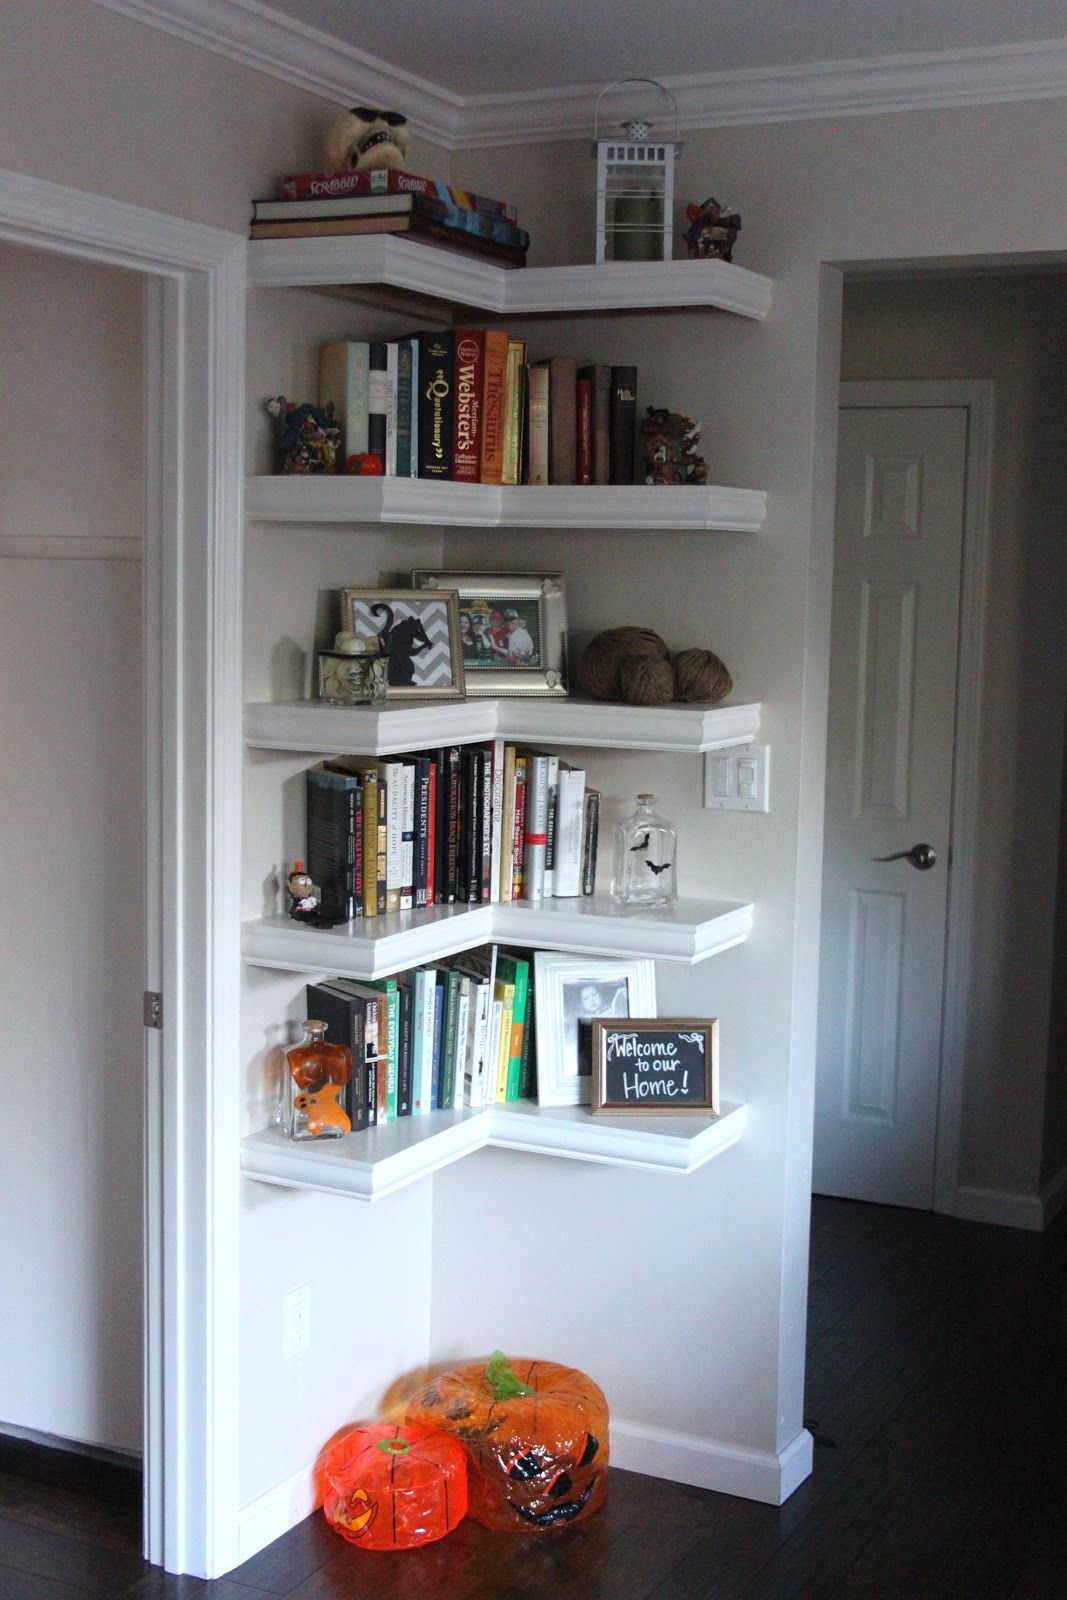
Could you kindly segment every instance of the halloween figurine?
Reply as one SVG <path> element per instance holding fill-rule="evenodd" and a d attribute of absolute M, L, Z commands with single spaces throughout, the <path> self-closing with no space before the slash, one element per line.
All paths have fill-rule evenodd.
<path fill-rule="evenodd" d="M 306 871 L 303 860 L 296 860 L 285 881 L 289 904 L 288 908 L 290 916 L 298 920 L 309 920 L 317 910 L 318 900 L 312 879 Z"/>
<path fill-rule="evenodd" d="M 327 143 L 327 165 L 330 172 L 403 170 L 410 144 L 410 130 L 407 117 L 398 111 L 361 107 L 354 107 L 339 114 L 330 128 Z"/>

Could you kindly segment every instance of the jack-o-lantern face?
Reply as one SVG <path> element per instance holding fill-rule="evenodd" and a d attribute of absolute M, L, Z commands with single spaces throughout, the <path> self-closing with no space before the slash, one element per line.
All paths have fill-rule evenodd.
<path fill-rule="evenodd" d="M 408 1407 L 407 1420 L 450 1431 L 467 1448 L 469 1465 L 469 1512 L 476 1520 L 492 1529 L 525 1532 L 565 1526 L 591 1515 L 606 1498 L 608 1458 L 608 1409 L 602 1391 L 587 1377 L 576 1370 L 550 1362 L 528 1360 L 509 1363 L 498 1354 L 487 1364 L 469 1365 L 434 1379 Z"/>

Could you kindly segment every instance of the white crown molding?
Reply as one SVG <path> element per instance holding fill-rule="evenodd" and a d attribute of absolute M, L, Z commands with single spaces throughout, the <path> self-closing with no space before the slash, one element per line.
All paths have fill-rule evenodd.
<path fill-rule="evenodd" d="M 679 127 L 684 130 L 1067 96 L 1067 38 L 1036 44 L 812 64 L 806 66 L 663 78 L 677 100 Z M 456 147 L 473 148 L 495 144 L 547 142 L 593 135 L 593 108 L 600 86 L 583 86 L 525 94 L 481 96 L 464 101 Z"/>
<path fill-rule="evenodd" d="M 101 5 L 338 104 L 361 101 L 403 106 L 416 132 L 449 150 L 587 137 L 593 134 L 593 109 L 601 84 L 465 98 L 250 0 L 94 0 Z M 677 99 L 682 130 L 1067 96 L 1067 37 L 1044 42 L 663 78 Z"/>
<path fill-rule="evenodd" d="M 254 0 L 94 0 L 97 4 L 339 105 L 366 103 L 403 107 L 417 135 L 450 148 L 455 144 L 463 98 L 341 41 L 280 14 Z"/>

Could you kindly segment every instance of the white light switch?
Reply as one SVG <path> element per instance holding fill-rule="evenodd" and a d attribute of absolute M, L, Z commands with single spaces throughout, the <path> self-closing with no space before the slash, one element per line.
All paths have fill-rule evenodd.
<path fill-rule="evenodd" d="M 705 757 L 704 808 L 713 809 L 769 812 L 769 780 L 770 746 L 747 744 L 710 752 Z"/>

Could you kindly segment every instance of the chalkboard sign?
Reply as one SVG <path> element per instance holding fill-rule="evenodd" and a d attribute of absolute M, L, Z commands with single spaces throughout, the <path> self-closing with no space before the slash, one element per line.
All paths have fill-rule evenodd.
<path fill-rule="evenodd" d="M 669 1019 L 593 1020 L 593 1114 L 701 1114 L 718 1116 L 718 1019 Z"/>

